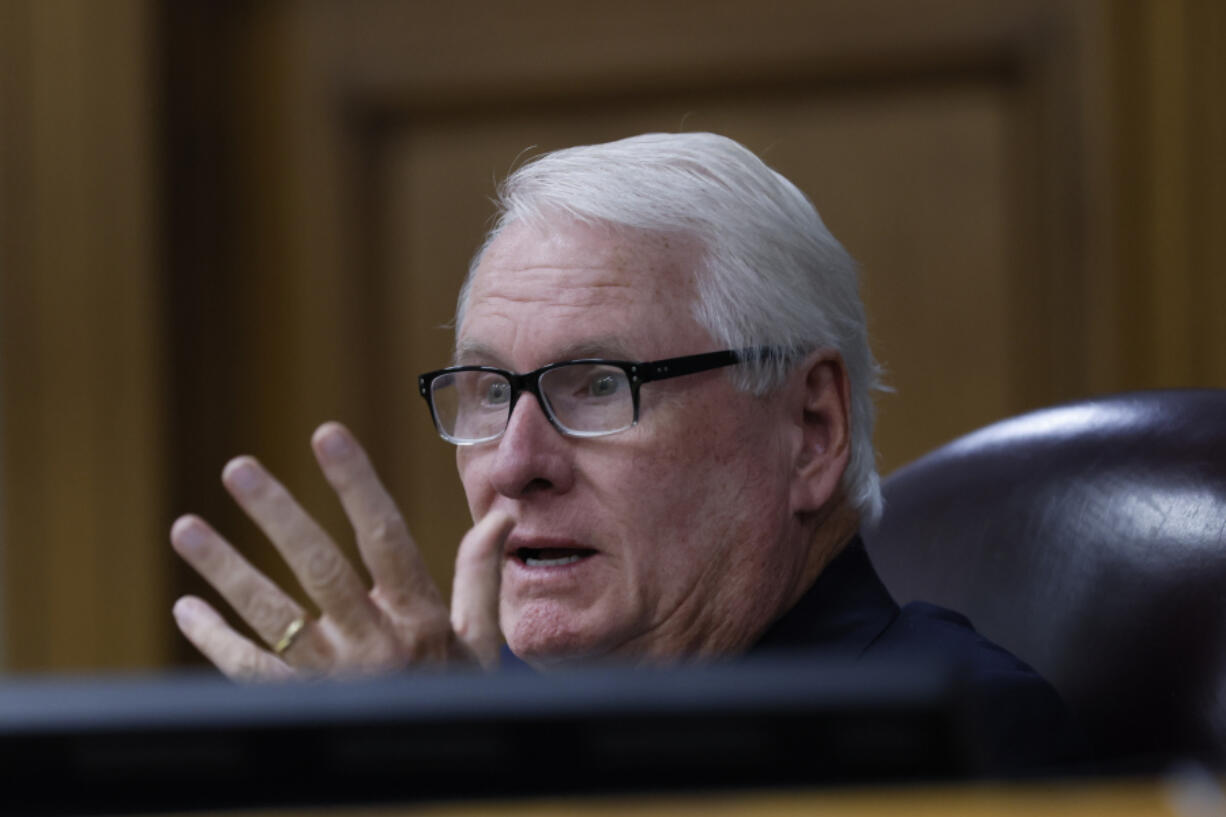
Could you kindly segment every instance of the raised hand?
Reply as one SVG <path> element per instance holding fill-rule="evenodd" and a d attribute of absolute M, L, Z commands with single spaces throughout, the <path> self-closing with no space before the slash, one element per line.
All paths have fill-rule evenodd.
<path fill-rule="evenodd" d="M 375 473 L 369 459 L 348 430 L 334 422 L 318 428 L 311 442 L 324 474 L 337 493 L 356 534 L 360 554 L 374 582 L 369 589 L 332 540 L 281 485 L 253 457 L 238 457 L 226 465 L 221 479 L 229 492 L 274 544 L 322 615 L 312 620 L 300 604 L 260 572 L 203 520 L 191 515 L 180 517 L 171 528 L 171 541 L 176 551 L 210 582 L 268 646 L 262 647 L 236 632 L 215 609 L 197 597 L 182 597 L 174 606 L 175 620 L 185 636 L 228 676 L 238 679 L 280 679 L 300 675 L 357 675 L 391 671 L 416 663 L 477 662 L 489 668 L 497 661 L 499 644 L 498 603 L 503 545 L 514 523 L 505 513 L 490 513 L 468 532 L 459 546 L 450 615 L 400 514 Z"/>

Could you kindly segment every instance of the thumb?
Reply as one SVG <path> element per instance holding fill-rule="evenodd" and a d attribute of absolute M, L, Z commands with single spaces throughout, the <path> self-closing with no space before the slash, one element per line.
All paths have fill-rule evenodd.
<path fill-rule="evenodd" d="M 502 639 L 499 624 L 499 602 L 503 549 L 506 539 L 514 525 L 513 519 L 503 511 L 489 513 L 465 535 L 458 549 L 452 595 L 451 624 L 456 634 L 486 670 L 496 665 Z"/>

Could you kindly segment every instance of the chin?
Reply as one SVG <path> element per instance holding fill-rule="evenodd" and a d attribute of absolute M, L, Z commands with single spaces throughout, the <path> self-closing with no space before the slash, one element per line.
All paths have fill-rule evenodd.
<path fill-rule="evenodd" d="M 558 609 L 557 605 L 536 603 L 503 618 L 504 633 L 508 646 L 517 657 L 537 668 L 548 668 L 598 658 L 609 653 L 610 634 L 602 627 L 584 626 L 583 616 L 566 609 Z"/>

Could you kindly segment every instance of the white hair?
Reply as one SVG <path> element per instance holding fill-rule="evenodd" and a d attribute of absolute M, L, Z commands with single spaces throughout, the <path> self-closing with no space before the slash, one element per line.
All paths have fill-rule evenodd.
<path fill-rule="evenodd" d="M 767 346 L 780 350 L 778 354 L 737 367 L 736 385 L 761 395 L 781 384 L 789 369 L 804 355 L 818 349 L 835 349 L 842 357 L 851 385 L 851 456 L 841 484 L 849 500 L 867 523 L 877 520 L 882 504 L 873 445 L 874 408 L 871 392 L 879 386 L 879 370 L 870 351 L 855 262 L 824 225 L 811 201 L 793 184 L 743 146 L 727 137 L 706 133 L 646 134 L 604 144 L 569 148 L 537 156 L 514 171 L 498 188 L 496 221 L 473 260 L 459 298 L 456 327 L 461 326 L 472 280 L 486 247 L 512 222 L 546 224 L 559 214 L 579 221 L 689 236 L 702 248 L 694 316 L 721 346 L 733 349 Z"/>

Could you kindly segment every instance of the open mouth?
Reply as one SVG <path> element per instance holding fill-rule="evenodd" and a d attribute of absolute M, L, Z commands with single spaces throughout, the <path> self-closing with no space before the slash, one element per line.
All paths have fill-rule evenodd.
<path fill-rule="evenodd" d="M 555 567 L 569 565 L 590 557 L 595 554 L 595 550 L 584 548 L 537 548 L 521 547 L 514 551 L 515 557 L 525 565 L 529 567 Z"/>

